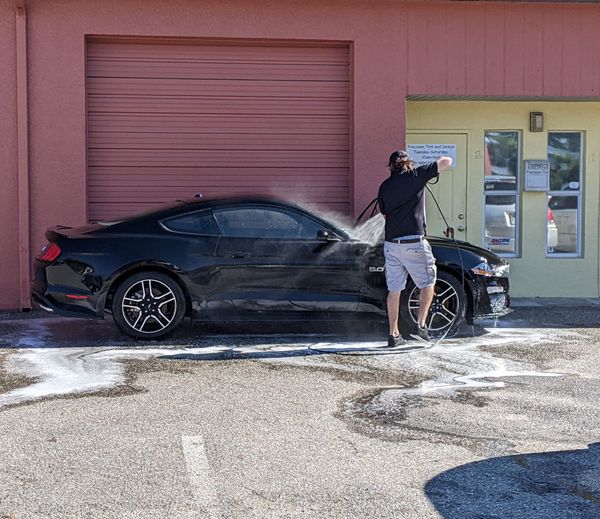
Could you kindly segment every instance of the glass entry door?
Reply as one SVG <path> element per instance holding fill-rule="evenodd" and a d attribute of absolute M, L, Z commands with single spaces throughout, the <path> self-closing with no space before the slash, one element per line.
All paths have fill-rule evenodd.
<path fill-rule="evenodd" d="M 467 173 L 467 134 L 459 133 L 435 133 L 408 131 L 406 137 L 408 150 L 413 160 L 418 157 L 430 162 L 439 157 L 438 153 L 443 154 L 454 152 L 454 163 L 452 169 L 440 173 L 438 183 L 429 186 L 437 200 L 450 226 L 454 228 L 456 239 L 465 240 L 468 223 L 466 197 L 467 189 L 466 185 Z M 443 236 L 446 226 L 431 196 L 427 193 L 426 200 L 427 234 L 431 236 Z M 420 150 L 416 154 L 415 150 Z"/>

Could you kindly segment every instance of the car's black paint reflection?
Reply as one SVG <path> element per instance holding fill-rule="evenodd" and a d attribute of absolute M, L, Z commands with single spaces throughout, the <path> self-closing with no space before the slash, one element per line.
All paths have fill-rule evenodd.
<path fill-rule="evenodd" d="M 202 321 L 231 320 L 307 319 L 319 314 L 323 320 L 349 313 L 372 319 L 385 319 L 386 290 L 382 247 L 357 238 L 330 222 L 295 205 L 269 198 L 205 200 L 185 202 L 108 225 L 89 225 L 82 228 L 50 228 L 46 234 L 48 240 L 60 247 L 61 254 L 52 262 L 36 262 L 33 296 L 43 307 L 62 315 L 101 318 L 110 311 L 124 332 L 138 338 L 158 338 L 174 331 L 186 315 Z M 472 269 L 483 262 L 494 267 L 505 263 L 497 256 L 471 244 L 429 237 L 439 271 L 447 273 L 465 287 L 459 295 L 467 321 L 480 316 L 506 313 L 508 306 L 508 281 L 506 277 L 476 275 Z M 118 288 L 141 273 L 159 278 L 180 296 L 183 309 L 175 314 L 172 325 L 155 333 L 136 333 L 118 320 L 121 305 Z M 412 324 L 406 308 L 402 308 L 402 317 L 408 327 Z M 141 312 L 153 307 L 151 292 L 146 307 L 132 310 Z M 415 287 L 408 285 L 406 293 Z"/>

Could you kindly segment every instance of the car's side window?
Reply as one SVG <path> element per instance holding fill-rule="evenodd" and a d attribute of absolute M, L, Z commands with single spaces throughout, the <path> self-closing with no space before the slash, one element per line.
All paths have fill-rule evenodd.
<path fill-rule="evenodd" d="M 262 208 L 235 208 L 233 209 L 223 209 L 215 210 L 214 214 L 223 236 L 232 237 L 261 238 L 266 237 L 267 223 L 266 217 Z"/>
<path fill-rule="evenodd" d="M 318 230 L 323 229 L 318 223 L 299 214 L 276 211 L 267 211 L 267 217 L 269 224 L 269 236 L 283 238 L 312 239 L 316 239 Z"/>
<path fill-rule="evenodd" d="M 223 209 L 215 211 L 215 217 L 224 236 L 235 237 L 268 238 L 299 239 L 316 239 L 317 231 L 324 228 L 315 221 L 294 212 L 290 212 L 273 208 L 249 207 L 247 208 Z"/>
<path fill-rule="evenodd" d="M 219 236 L 220 232 L 219 228 L 211 211 L 203 211 L 188 214 L 166 220 L 162 222 L 163 226 L 171 231 L 189 234 L 206 235 Z"/>

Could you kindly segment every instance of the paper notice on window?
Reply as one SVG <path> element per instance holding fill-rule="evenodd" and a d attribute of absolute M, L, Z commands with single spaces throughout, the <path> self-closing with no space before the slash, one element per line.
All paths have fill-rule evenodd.
<path fill-rule="evenodd" d="M 443 156 L 451 157 L 453 162 L 452 167 L 456 167 L 457 163 L 456 158 L 456 150 L 457 146 L 454 144 L 407 144 L 407 151 L 412 161 L 418 166 L 428 164 L 435 161 Z"/>
<path fill-rule="evenodd" d="M 549 176 L 550 170 L 549 161 L 545 160 L 524 160 L 525 186 L 525 191 L 549 191 Z"/>

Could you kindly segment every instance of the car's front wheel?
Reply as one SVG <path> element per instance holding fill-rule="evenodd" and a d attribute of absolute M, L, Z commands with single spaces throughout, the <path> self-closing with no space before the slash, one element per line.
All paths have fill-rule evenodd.
<path fill-rule="evenodd" d="M 126 279 L 118 288 L 113 298 L 112 305 L 113 318 L 118 327 L 126 334 L 136 339 L 155 339 L 164 338 L 179 327 L 185 315 L 186 306 L 185 297 L 179 284 L 167 275 L 157 272 L 140 272 Z"/>
<path fill-rule="evenodd" d="M 446 272 L 439 272 L 437 277 L 432 304 L 426 320 L 430 333 L 433 337 L 452 336 L 456 333 L 466 311 L 466 296 L 460 282 L 452 275 Z M 402 293 L 401 314 L 402 329 L 412 333 L 416 333 L 418 315 L 420 290 L 411 282 Z"/>

